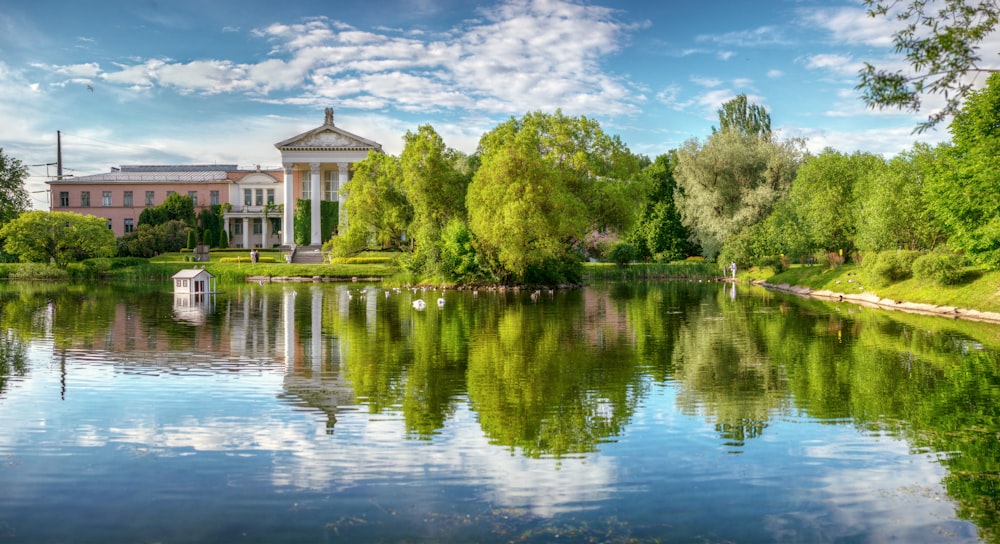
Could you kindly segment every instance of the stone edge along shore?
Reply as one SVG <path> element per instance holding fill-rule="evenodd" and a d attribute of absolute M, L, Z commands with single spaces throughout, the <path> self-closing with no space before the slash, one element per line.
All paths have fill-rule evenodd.
<path fill-rule="evenodd" d="M 920 314 L 996 323 L 1000 323 L 1000 313 L 958 308 L 953 306 L 939 306 L 923 303 L 915 303 L 883 298 L 871 293 L 860 293 L 856 294 L 840 293 L 827 290 L 816 290 L 806 287 L 789 285 L 785 283 L 776 285 L 761 281 L 752 282 L 770 290 L 794 294 L 803 297 L 837 301 L 845 301 L 868 307 L 901 311 Z"/>

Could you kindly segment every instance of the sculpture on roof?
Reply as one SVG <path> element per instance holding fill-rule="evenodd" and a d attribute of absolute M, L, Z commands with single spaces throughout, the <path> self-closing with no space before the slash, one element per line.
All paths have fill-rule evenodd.
<path fill-rule="evenodd" d="M 334 125 L 334 109 L 328 106 L 325 110 L 325 118 L 324 125 Z"/>

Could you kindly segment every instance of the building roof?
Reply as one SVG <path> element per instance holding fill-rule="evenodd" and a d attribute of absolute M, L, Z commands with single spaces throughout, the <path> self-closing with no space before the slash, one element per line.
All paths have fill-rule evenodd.
<path fill-rule="evenodd" d="M 238 172 L 254 173 L 259 170 L 240 170 L 236 164 L 220 164 L 218 165 L 123 165 L 119 167 L 112 167 L 110 172 L 82 176 L 66 177 L 60 180 L 52 180 L 45 183 L 51 184 L 112 183 L 194 183 L 225 182 L 233 179 L 232 174 Z"/>
<path fill-rule="evenodd" d="M 335 126 L 333 118 L 333 108 L 326 108 L 324 125 L 274 144 L 276 148 L 283 151 L 302 150 L 347 150 L 351 151 L 373 149 L 381 151 L 383 147 L 379 143 L 354 134 Z"/>
<path fill-rule="evenodd" d="M 210 277 L 214 277 L 211 273 L 206 270 L 199 268 L 194 268 L 190 269 L 184 269 L 179 271 L 171 277 L 174 279 L 191 279 L 196 277 L 201 274 L 205 274 Z"/>

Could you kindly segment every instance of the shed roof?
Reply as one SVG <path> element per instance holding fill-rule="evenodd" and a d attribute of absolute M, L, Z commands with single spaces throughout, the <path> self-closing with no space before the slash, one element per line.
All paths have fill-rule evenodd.
<path fill-rule="evenodd" d="M 201 274 L 205 274 L 210 277 L 214 277 L 211 273 L 206 270 L 199 268 L 195 268 L 191 269 L 184 269 L 178 272 L 171 277 L 174 279 L 191 279 L 196 277 Z"/>

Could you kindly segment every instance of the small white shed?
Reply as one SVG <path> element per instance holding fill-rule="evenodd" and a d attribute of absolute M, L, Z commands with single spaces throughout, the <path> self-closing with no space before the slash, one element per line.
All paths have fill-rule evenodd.
<path fill-rule="evenodd" d="M 175 274 L 172 278 L 174 282 L 174 294 L 203 294 L 216 292 L 215 277 L 204 269 L 195 268 L 182 270 Z"/>

